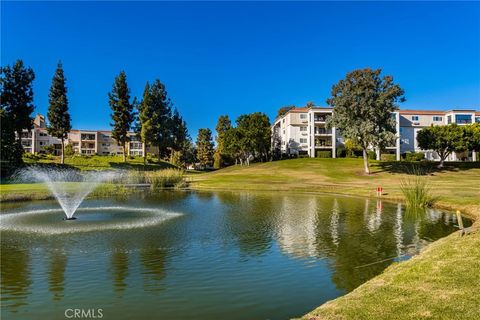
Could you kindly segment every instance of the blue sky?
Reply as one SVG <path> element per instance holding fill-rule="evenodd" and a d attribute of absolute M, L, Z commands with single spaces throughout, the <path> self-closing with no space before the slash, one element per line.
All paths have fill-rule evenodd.
<path fill-rule="evenodd" d="M 381 68 L 405 89 L 407 100 L 401 108 L 423 109 L 480 108 L 480 3 L 417 2 L 405 3 L 379 2 L 304 2 L 300 3 L 278 2 L 204 2 L 188 3 L 146 2 L 142 3 L 124 2 L 1 2 L 1 65 L 12 64 L 18 57 L 34 69 L 37 77 L 34 84 L 36 111 L 45 114 L 48 106 L 48 90 L 58 59 L 62 60 L 67 80 L 73 127 L 79 129 L 109 129 L 110 117 L 107 94 L 111 88 L 114 77 L 124 69 L 133 95 L 140 97 L 146 81 L 158 78 L 166 84 L 169 95 L 186 120 L 193 138 L 201 127 L 214 128 L 218 115 L 229 114 L 232 119 L 243 113 L 263 111 L 273 119 L 279 107 L 292 104 L 302 106 L 309 100 L 325 106 L 332 85 L 352 69 L 367 67 Z"/>

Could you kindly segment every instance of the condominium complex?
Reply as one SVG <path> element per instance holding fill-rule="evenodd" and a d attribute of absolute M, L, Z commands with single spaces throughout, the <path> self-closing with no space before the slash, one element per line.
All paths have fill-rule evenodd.
<path fill-rule="evenodd" d="M 292 155 L 307 155 L 311 157 L 318 157 L 321 151 L 325 151 L 334 158 L 336 157 L 336 150 L 344 145 L 344 140 L 339 129 L 326 127 L 326 118 L 335 111 L 330 107 L 311 107 L 309 108 L 292 108 L 283 115 L 276 118 L 272 127 L 272 134 L 273 146 L 283 154 Z M 475 122 L 480 123 L 480 112 L 473 110 L 430 111 L 424 110 L 400 110 L 391 114 L 395 119 L 396 125 L 397 139 L 392 145 L 385 148 L 382 152 L 396 154 L 396 159 L 400 160 L 402 153 L 423 151 L 428 160 L 439 160 L 438 154 L 430 150 L 421 150 L 418 146 L 416 138 L 418 131 L 431 125 L 442 125 L 454 123 L 461 125 L 470 124 Z M 474 152 L 470 151 L 462 155 L 452 154 L 448 160 L 467 159 L 477 161 L 477 156 Z M 378 158 L 381 150 L 377 150 Z"/>
<path fill-rule="evenodd" d="M 95 154 L 102 155 L 112 155 L 123 154 L 123 149 L 118 144 L 116 140 L 112 138 L 111 131 L 97 130 L 71 130 L 65 142 L 72 145 L 74 151 L 79 154 L 86 155 L 91 155 Z M 61 140 L 51 136 L 47 132 L 44 115 L 36 115 L 33 124 L 33 129 L 30 131 L 25 130 L 22 134 L 21 141 L 25 152 L 32 153 L 43 152 L 46 146 L 54 146 L 54 154 L 59 155 L 61 152 Z M 127 151 L 129 155 L 134 155 L 143 156 L 143 144 L 138 139 L 134 132 L 129 132 L 130 140 L 127 144 Z"/>

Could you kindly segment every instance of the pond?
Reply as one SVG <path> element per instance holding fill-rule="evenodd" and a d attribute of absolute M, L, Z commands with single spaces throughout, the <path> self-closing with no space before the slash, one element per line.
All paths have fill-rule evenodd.
<path fill-rule="evenodd" d="M 408 258 L 430 243 L 455 231 L 457 222 L 455 215 L 431 209 L 420 215 L 405 214 L 402 205 L 369 199 L 301 194 L 231 192 L 192 192 L 166 191 L 155 195 L 134 196 L 128 199 L 85 200 L 77 213 L 75 221 L 62 221 L 63 214 L 55 201 L 45 201 L 3 204 L 1 219 L 2 238 L 1 245 L 2 319 L 64 319 L 78 309 L 106 319 L 285 319 L 300 316 L 327 301 L 347 293 L 378 274 L 393 262 Z"/>

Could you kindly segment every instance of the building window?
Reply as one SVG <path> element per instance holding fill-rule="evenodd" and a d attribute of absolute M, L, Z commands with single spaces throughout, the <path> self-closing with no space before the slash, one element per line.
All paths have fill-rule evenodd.
<path fill-rule="evenodd" d="M 439 116 L 433 116 L 433 121 L 436 122 L 441 122 L 443 119 L 443 117 Z"/>
<path fill-rule="evenodd" d="M 307 143 L 307 139 L 305 138 L 300 138 L 300 143 L 302 144 L 306 144 Z"/>
<path fill-rule="evenodd" d="M 455 122 L 458 124 L 468 124 L 472 123 L 472 119 L 471 115 L 464 115 L 458 114 L 456 115 L 455 116 Z"/>
<path fill-rule="evenodd" d="M 419 121 L 419 116 L 413 116 L 411 117 L 412 121 Z"/>
<path fill-rule="evenodd" d="M 325 122 L 326 120 L 326 115 L 324 114 L 315 114 L 314 117 L 314 121 L 321 122 Z"/>
<path fill-rule="evenodd" d="M 307 131 L 307 127 L 303 126 L 301 127 L 300 128 L 301 133 L 302 132 L 306 132 Z"/>
<path fill-rule="evenodd" d="M 475 117 L 475 121 L 476 123 L 480 123 L 480 116 L 476 116 L 478 117 Z"/>
<path fill-rule="evenodd" d="M 447 118 L 447 124 L 451 124 L 452 122 L 452 117 L 449 115 Z"/>
<path fill-rule="evenodd" d="M 136 142 L 131 142 L 130 144 L 130 148 L 133 149 L 142 149 L 142 143 Z"/>
<path fill-rule="evenodd" d="M 95 134 L 81 134 L 81 140 L 95 140 Z"/>
<path fill-rule="evenodd" d="M 301 114 L 300 115 L 300 119 L 307 119 L 307 114 L 303 113 Z"/>
<path fill-rule="evenodd" d="M 47 133 L 40 132 L 39 135 L 39 136 L 44 137 L 48 136 L 47 135 Z"/>

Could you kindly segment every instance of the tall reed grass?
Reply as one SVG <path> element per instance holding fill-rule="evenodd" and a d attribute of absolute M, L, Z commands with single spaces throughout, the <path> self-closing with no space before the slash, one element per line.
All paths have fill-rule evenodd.
<path fill-rule="evenodd" d="M 436 198 L 432 196 L 431 189 L 426 173 L 419 168 L 412 168 L 411 175 L 407 178 L 405 178 L 400 181 L 400 188 L 403 195 L 405 199 L 406 207 L 409 209 L 422 208 L 431 207 L 436 200 Z"/>
<path fill-rule="evenodd" d="M 141 184 L 145 183 L 150 184 L 152 189 L 158 189 L 176 187 L 181 187 L 185 185 L 185 178 L 183 170 L 173 169 L 163 169 L 165 170 L 151 171 L 130 171 L 126 177 L 126 183 Z"/>

